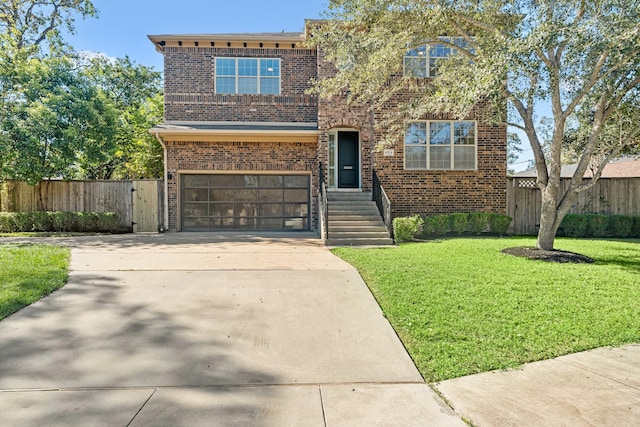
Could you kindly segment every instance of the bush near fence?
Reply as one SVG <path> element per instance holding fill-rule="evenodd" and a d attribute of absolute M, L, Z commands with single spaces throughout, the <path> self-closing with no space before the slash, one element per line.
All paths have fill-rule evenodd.
<path fill-rule="evenodd" d="M 593 237 L 597 238 L 604 237 L 627 238 L 631 237 L 635 238 L 640 237 L 640 216 L 620 215 L 586 214 L 567 214 L 563 220 L 558 233 L 560 235 L 571 237 Z"/>
<path fill-rule="evenodd" d="M 0 212 L 0 233 L 23 232 L 85 232 L 116 233 L 122 229 L 118 215 L 113 212 L 55 212 L 37 211 L 35 212 L 16 212 L 10 213 L 4 212 Z"/>
<path fill-rule="evenodd" d="M 506 234 L 512 219 L 506 215 L 480 212 L 482 213 L 458 213 L 434 215 L 421 217 L 417 215 L 409 217 L 398 217 L 393 220 L 394 237 L 397 243 L 419 239 L 428 239 L 453 233 L 457 235 L 477 235 L 483 233 L 502 235 Z"/>

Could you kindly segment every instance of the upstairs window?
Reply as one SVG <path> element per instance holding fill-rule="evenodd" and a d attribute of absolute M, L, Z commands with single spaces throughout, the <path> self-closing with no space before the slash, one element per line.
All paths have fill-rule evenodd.
<path fill-rule="evenodd" d="M 448 45 L 441 43 L 434 42 L 419 46 L 406 52 L 404 59 L 404 75 L 407 77 L 419 78 L 434 77 L 438 75 L 438 63 L 456 51 L 456 49 Z M 462 48 L 468 48 L 468 43 L 463 37 L 442 37 L 441 40 Z"/>
<path fill-rule="evenodd" d="M 217 94 L 280 94 L 280 59 L 274 58 L 215 58 L 215 90 Z"/>
<path fill-rule="evenodd" d="M 476 170 L 476 123 L 471 121 L 417 121 L 408 123 L 405 135 L 405 169 L 454 170 Z"/>

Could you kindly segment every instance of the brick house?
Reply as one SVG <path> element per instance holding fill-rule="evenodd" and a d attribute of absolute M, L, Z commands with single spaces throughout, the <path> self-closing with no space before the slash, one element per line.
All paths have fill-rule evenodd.
<path fill-rule="evenodd" d="M 322 60 L 322 52 L 302 46 L 305 33 L 275 33 L 180 35 L 156 35 L 148 37 L 165 57 L 165 122 L 149 130 L 165 147 L 166 189 L 166 227 L 175 231 L 288 230 L 327 231 L 334 243 L 342 243 L 341 238 L 357 241 L 357 236 L 388 237 L 387 229 L 373 226 L 384 215 L 388 227 L 392 217 L 415 214 L 485 211 L 503 213 L 506 209 L 506 126 L 482 123 L 476 116 L 458 122 L 444 116 L 430 116 L 407 124 L 405 134 L 399 135 L 395 144 L 380 152 L 374 149 L 384 130 L 376 129 L 373 124 L 381 118 L 381 112 L 349 106 L 345 99 L 326 100 L 308 92 L 312 79 L 322 79 L 334 72 L 334 66 Z M 411 77 L 429 77 L 433 70 L 426 59 L 407 52 L 403 71 Z M 320 180 L 324 181 L 329 207 L 325 210 Z M 372 208 L 372 193 L 377 197 L 380 210 Z M 386 108 L 394 108 L 401 99 L 390 100 Z M 382 204 L 380 186 L 389 202 Z M 436 52 L 437 45 L 422 51 Z"/>

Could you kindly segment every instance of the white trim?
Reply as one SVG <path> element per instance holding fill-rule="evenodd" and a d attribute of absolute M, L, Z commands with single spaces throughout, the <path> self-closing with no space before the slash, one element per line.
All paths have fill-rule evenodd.
<path fill-rule="evenodd" d="M 282 94 L 282 59 L 275 57 L 258 57 L 216 56 L 214 59 L 214 93 L 217 95 L 271 95 L 276 96 Z M 238 66 L 238 60 L 257 60 L 257 76 L 240 76 Z M 235 76 L 226 75 L 218 76 L 217 70 L 218 72 L 217 61 L 219 59 L 235 60 Z M 261 66 L 260 62 L 263 60 L 272 60 L 278 62 L 278 76 L 260 76 Z M 235 77 L 235 93 L 218 93 L 217 77 L 224 78 L 228 78 Z M 257 93 L 239 93 L 239 82 L 240 78 L 255 78 L 257 81 Z M 261 94 L 261 79 L 266 78 L 278 81 L 278 92 L 274 94 L 273 93 Z"/>
<path fill-rule="evenodd" d="M 412 120 L 405 123 L 405 133 L 403 136 L 403 169 L 410 171 L 478 171 L 478 122 L 475 120 Z M 451 147 L 450 158 L 450 168 L 431 168 L 430 149 L 430 125 L 432 123 L 448 123 L 452 124 L 451 128 L 450 145 L 432 145 L 436 147 Z M 455 123 L 474 123 L 474 167 L 470 169 L 455 169 L 455 150 L 456 144 L 454 144 L 455 132 Z M 426 168 L 411 168 L 407 167 L 407 152 L 406 148 L 411 146 L 426 147 Z M 406 144 L 406 129 L 410 123 L 426 123 L 426 140 L 425 144 Z M 467 147 L 470 145 L 458 145 Z"/>

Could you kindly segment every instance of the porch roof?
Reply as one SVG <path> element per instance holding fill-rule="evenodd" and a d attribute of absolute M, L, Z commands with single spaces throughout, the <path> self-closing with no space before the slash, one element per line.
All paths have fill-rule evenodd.
<path fill-rule="evenodd" d="M 317 143 L 319 131 L 317 123 L 259 122 L 166 122 L 149 129 L 150 133 L 167 140 L 184 141 L 199 141 L 214 142 L 218 141 L 257 142 L 288 142 Z"/>

